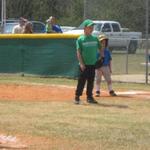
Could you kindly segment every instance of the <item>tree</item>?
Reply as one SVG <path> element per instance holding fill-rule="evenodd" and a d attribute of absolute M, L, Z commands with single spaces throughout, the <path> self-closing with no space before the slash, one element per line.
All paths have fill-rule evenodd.
<path fill-rule="evenodd" d="M 83 21 L 84 13 L 84 4 L 85 0 L 64 0 L 65 1 L 59 0 L 7 0 L 7 17 L 10 18 L 18 18 L 21 16 L 23 16 L 29 19 L 39 20 L 44 22 L 48 18 L 52 15 L 56 17 L 61 25 L 68 25 L 77 26 Z M 120 22 L 123 26 L 123 27 L 127 27 L 131 29 L 132 30 L 145 32 L 145 0 L 91 0 L 86 0 L 86 3 L 89 5 L 86 8 L 87 15 L 89 19 L 106 20 L 115 20 Z"/>

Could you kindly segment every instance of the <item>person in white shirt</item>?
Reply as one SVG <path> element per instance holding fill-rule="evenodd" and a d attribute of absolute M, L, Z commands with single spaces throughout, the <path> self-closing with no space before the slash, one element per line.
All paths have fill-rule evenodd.
<path fill-rule="evenodd" d="M 20 17 L 19 20 L 19 24 L 15 26 L 14 27 L 12 31 L 12 33 L 16 34 L 23 33 L 24 27 L 27 21 L 28 20 L 22 17 Z"/>

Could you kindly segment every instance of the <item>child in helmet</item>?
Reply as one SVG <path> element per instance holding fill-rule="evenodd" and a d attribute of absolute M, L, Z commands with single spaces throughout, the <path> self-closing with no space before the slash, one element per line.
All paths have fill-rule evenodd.
<path fill-rule="evenodd" d="M 96 81 L 96 96 L 99 97 L 100 95 L 100 86 L 102 77 L 102 75 L 107 83 L 108 88 L 109 92 L 110 95 L 113 96 L 117 96 L 117 95 L 112 88 L 112 84 L 111 75 L 112 72 L 111 63 L 112 60 L 111 53 L 108 48 L 108 38 L 104 35 L 100 35 L 99 38 L 99 40 L 103 49 L 104 49 L 104 61 L 102 67 L 98 69 L 97 68 L 95 72 L 96 74 L 95 73 Z M 98 58 L 100 54 L 98 52 Z"/>

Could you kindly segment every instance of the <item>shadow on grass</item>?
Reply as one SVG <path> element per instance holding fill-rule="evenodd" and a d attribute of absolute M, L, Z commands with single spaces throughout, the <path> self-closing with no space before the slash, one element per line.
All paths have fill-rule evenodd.
<path fill-rule="evenodd" d="M 116 104 L 109 104 L 97 102 L 99 103 L 95 104 L 83 103 L 81 104 L 87 106 L 91 105 L 89 106 L 94 106 L 107 107 L 113 107 L 121 109 L 126 109 L 130 108 L 126 105 Z"/>
<path fill-rule="evenodd" d="M 107 107 L 113 107 L 123 109 L 125 109 L 130 108 L 126 105 L 110 104 L 100 103 L 99 103 L 95 105 L 98 105 L 96 106 Z"/>

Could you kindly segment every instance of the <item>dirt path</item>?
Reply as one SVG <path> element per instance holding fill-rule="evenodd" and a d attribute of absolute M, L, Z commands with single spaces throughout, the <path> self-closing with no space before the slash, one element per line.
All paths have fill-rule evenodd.
<path fill-rule="evenodd" d="M 75 87 L 59 85 L 38 85 L 40 84 L 35 85 L 23 84 L 25 85 L 11 84 L 0 84 L 0 100 L 9 100 L 14 101 L 12 100 L 25 101 L 72 101 L 74 97 Z M 28 137 L 22 136 L 18 137 L 14 137 L 10 135 L 0 134 L 0 149 L 19 149 L 21 150 L 30 148 L 28 147 L 29 145 L 33 148 L 30 149 L 35 149 L 34 145 L 35 146 L 38 143 L 45 142 L 44 146 L 45 145 L 50 145 L 48 146 L 56 145 L 61 142 L 62 144 L 62 139 L 52 139 L 52 140 L 44 138 L 36 137 L 38 138 L 32 137 Z M 150 92 L 142 91 L 117 91 L 118 97 L 125 98 L 133 98 L 137 97 L 143 100 L 144 99 L 149 99 L 150 101 Z M 110 97 L 107 91 L 102 91 L 101 93 L 101 97 Z M 42 148 L 46 149 L 50 149 L 48 148 L 44 147 Z M 85 92 L 83 98 L 85 99 Z M 21 140 L 24 139 L 24 141 Z"/>
<path fill-rule="evenodd" d="M 31 85 L 23 84 L 25 85 L 11 84 L 0 84 L 0 100 L 8 100 L 31 101 L 68 101 L 73 100 L 74 96 L 75 88 L 70 86 L 48 85 Z M 150 92 L 142 91 L 135 91 L 132 90 L 128 91 L 117 91 L 118 97 L 123 97 L 121 98 L 130 97 L 137 97 L 141 98 L 150 99 Z M 108 92 L 104 91 L 101 92 L 101 97 L 109 97 Z M 85 93 L 84 96 L 82 97 L 85 97 Z"/>
<path fill-rule="evenodd" d="M 74 89 L 73 88 L 69 88 L 64 86 L 59 86 L 51 85 L 53 86 L 33 85 L 25 85 L 7 84 L 1 84 L 0 87 L 0 99 L 3 100 L 13 100 L 28 101 L 32 100 L 33 101 L 43 101 L 60 100 L 58 101 L 68 100 L 72 99 L 74 91 Z"/>

